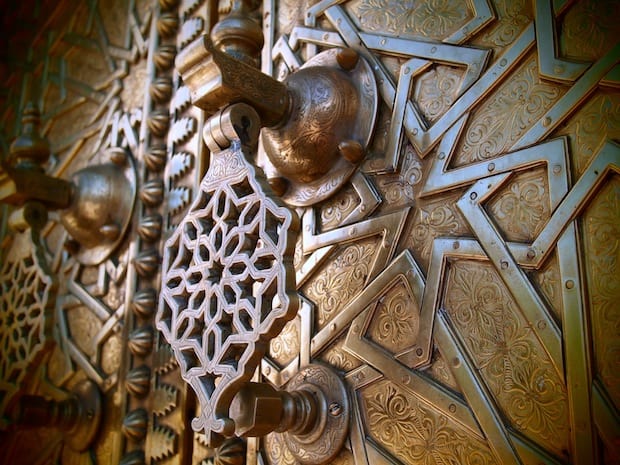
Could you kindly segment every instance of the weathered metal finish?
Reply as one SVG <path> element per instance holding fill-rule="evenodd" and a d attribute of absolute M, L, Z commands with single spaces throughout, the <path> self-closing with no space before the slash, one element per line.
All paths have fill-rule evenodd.
<path fill-rule="evenodd" d="M 252 382 L 268 382 L 283 390 L 304 368 L 318 361 L 337 370 L 348 385 L 351 412 L 347 444 L 331 462 L 337 464 L 499 463 L 618 464 L 620 378 L 615 356 L 620 340 L 618 329 L 618 152 L 620 95 L 618 91 L 618 4 L 612 1 L 419 1 L 361 0 L 310 2 L 267 0 L 250 5 L 250 15 L 263 29 L 262 71 L 280 82 L 325 50 L 351 49 L 370 64 L 380 96 L 375 127 L 361 167 L 328 199 L 299 210 L 303 233 L 295 251 L 296 283 L 302 298 L 299 312 L 269 345 Z M 21 104 L 33 98 L 20 90 L 33 88 L 42 114 L 41 132 L 51 143 L 47 174 L 65 179 L 86 166 L 99 163 L 93 154 L 118 145 L 135 155 L 139 194 L 129 237 L 99 266 L 82 266 L 65 251 L 63 231 L 54 212 L 42 234 L 59 287 L 55 319 L 59 343 L 21 383 L 20 392 L 54 397 L 54 385 L 69 390 L 84 376 L 94 380 L 102 391 L 106 420 L 88 453 L 74 453 L 49 429 L 0 434 L 8 463 L 107 463 L 141 463 L 296 464 L 280 433 L 228 442 L 215 452 L 189 427 L 195 405 L 166 342 L 152 324 L 159 290 L 162 243 L 185 216 L 209 163 L 202 137 L 203 113 L 191 104 L 189 87 L 173 68 L 174 57 L 228 14 L 233 2 L 160 0 L 65 2 L 41 2 L 36 19 L 27 1 L 13 6 L 14 21 L 6 23 L 2 39 L 10 42 L 5 91 L 0 93 L 2 147 L 21 132 Z M 0 224 L 4 259 L 18 240 L 6 225 L 27 225 L 25 214 L 4 208 Z M 13 275 L 2 275 L 7 289 L 17 290 Z"/>

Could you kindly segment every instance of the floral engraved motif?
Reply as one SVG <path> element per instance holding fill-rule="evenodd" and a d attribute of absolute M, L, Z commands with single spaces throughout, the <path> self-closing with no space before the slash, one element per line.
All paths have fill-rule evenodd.
<path fill-rule="evenodd" d="M 568 421 L 566 389 L 541 345 L 526 322 L 495 271 L 491 265 L 472 261 L 457 261 L 450 266 L 445 306 L 452 321 L 459 331 L 473 360 L 500 406 L 513 423 L 526 434 L 546 441 L 549 447 L 559 454 L 568 447 Z"/>
<path fill-rule="evenodd" d="M 466 4 L 447 0 L 432 0 L 425 2 L 382 0 L 363 0 L 354 3 L 350 7 L 354 17 L 358 17 L 362 29 L 377 32 L 387 32 L 398 34 L 413 35 L 441 40 L 462 27 L 471 17 L 471 12 L 466 8 Z"/>
<path fill-rule="evenodd" d="M 321 209 L 321 218 L 320 216 L 322 230 L 328 230 L 337 227 L 359 204 L 359 197 L 355 192 L 353 188 L 347 186 L 333 197 L 327 200 Z"/>
<path fill-rule="evenodd" d="M 450 107 L 457 97 L 462 78 L 463 72 L 457 68 L 444 65 L 438 65 L 429 71 L 423 74 L 416 82 L 414 98 L 424 116 L 433 123 L 439 119 Z"/>
<path fill-rule="evenodd" d="M 431 365 L 427 372 L 432 378 L 456 391 L 460 390 L 450 368 L 439 351 L 435 351 L 433 355 Z"/>
<path fill-rule="evenodd" d="M 377 245 L 375 239 L 367 239 L 345 247 L 337 257 L 331 262 L 304 287 L 305 295 L 311 299 L 317 306 L 316 319 L 320 329 L 331 320 L 342 306 L 346 304 L 351 298 L 361 291 L 370 272 Z"/>
<path fill-rule="evenodd" d="M 534 273 L 534 276 L 539 288 L 551 304 L 555 314 L 556 318 L 561 319 L 562 310 L 563 306 L 562 301 L 561 284 L 561 280 L 558 260 L 556 255 L 554 253 L 547 262 L 541 269 Z"/>
<path fill-rule="evenodd" d="M 362 395 L 367 421 L 367 427 L 372 437 L 406 463 L 416 465 L 463 464 L 467 463 L 486 464 L 496 463 L 488 447 L 465 432 L 447 417 L 418 401 L 411 395 L 389 381 L 381 381 L 363 389 Z"/>
<path fill-rule="evenodd" d="M 564 18 L 560 43 L 562 55 L 581 61 L 595 60 L 601 57 L 617 40 L 620 35 L 620 24 L 617 20 L 620 10 L 618 2 L 613 0 L 585 0 L 577 3 L 567 12 Z M 585 36 L 588 40 L 582 40 Z"/>
<path fill-rule="evenodd" d="M 466 127 L 464 139 L 456 153 L 454 164 L 460 166 L 470 163 L 491 158 L 508 151 L 511 147 L 563 94 L 561 87 L 541 82 L 538 76 L 538 67 L 535 55 L 531 57 L 511 77 L 509 81 L 505 82 L 482 109 L 474 114 L 473 118 Z M 496 115 L 503 115 L 499 119 Z"/>
<path fill-rule="evenodd" d="M 620 404 L 620 375 L 617 364 L 620 347 L 620 308 L 618 304 L 620 297 L 620 176 L 615 175 L 595 198 L 584 215 L 587 232 L 586 248 L 588 260 L 586 260 L 588 281 L 591 290 L 589 294 L 592 307 L 593 342 L 596 349 L 596 368 L 616 406 Z"/>
<path fill-rule="evenodd" d="M 270 357 L 278 363 L 282 367 L 291 362 L 299 352 L 300 344 L 299 324 L 297 319 L 288 322 L 280 334 L 270 341 L 269 350 Z"/>
<path fill-rule="evenodd" d="M 209 442 L 213 443 L 232 433 L 235 424 L 227 418 L 228 404 L 239 384 L 249 379 L 264 352 L 265 342 L 280 331 L 287 321 L 295 316 L 299 301 L 295 292 L 292 259 L 297 220 L 290 210 L 266 195 L 254 169 L 245 159 L 239 147 L 233 144 L 232 148 L 213 155 L 213 161 L 201 184 L 199 193 L 186 216 L 166 243 L 160 305 L 156 318 L 157 325 L 173 348 L 184 378 L 194 389 L 201 404 L 201 414 L 193 423 L 194 429 L 204 429 Z"/>
<path fill-rule="evenodd" d="M 550 215 L 550 205 L 547 179 L 544 167 L 519 174 L 513 177 L 508 185 L 492 198 L 488 204 L 487 209 L 493 219 L 501 229 L 506 239 L 511 241 L 532 242 L 538 235 L 546 223 Z"/>
<path fill-rule="evenodd" d="M 295 458 L 286 445 L 281 435 L 276 433 L 271 433 L 265 437 L 267 457 L 270 464 L 275 465 L 294 465 L 297 463 Z"/>
<path fill-rule="evenodd" d="M 415 200 L 416 194 L 416 187 L 420 183 L 422 176 L 422 164 L 418 156 L 411 145 L 407 143 L 402 160 L 402 167 L 397 174 L 382 175 L 377 178 L 377 185 L 384 197 L 393 207 L 409 205 Z"/>
<path fill-rule="evenodd" d="M 415 253 L 416 257 L 423 266 L 427 268 L 433 241 L 436 237 L 445 236 L 457 236 L 467 233 L 468 229 L 460 214 L 453 205 L 453 201 L 460 196 L 458 192 L 443 199 L 439 202 L 418 205 L 414 221 L 407 244 Z"/>
<path fill-rule="evenodd" d="M 494 9 L 498 15 L 498 19 L 494 24 L 494 26 L 484 31 L 479 38 L 474 41 L 475 45 L 494 48 L 495 53 L 499 53 L 503 48 L 513 42 L 518 36 L 532 20 L 534 16 L 531 7 L 531 3 L 524 0 L 499 0 L 494 2 Z"/>
<path fill-rule="evenodd" d="M 413 300 L 410 291 L 402 280 L 398 280 L 385 294 L 379 301 L 368 330 L 368 338 L 393 353 L 399 352 L 416 340 L 419 327 L 419 311 L 417 303 Z"/>
<path fill-rule="evenodd" d="M 344 343 L 344 337 L 342 337 L 334 343 L 326 350 L 321 354 L 321 359 L 336 368 L 345 372 L 352 370 L 362 365 L 361 361 L 352 355 L 345 351 L 342 347 Z"/>
<path fill-rule="evenodd" d="M 577 176 L 581 175 L 595 153 L 604 141 L 620 138 L 620 93 L 598 93 L 572 117 L 567 126 L 559 131 L 558 135 L 568 135 L 573 167 Z"/>

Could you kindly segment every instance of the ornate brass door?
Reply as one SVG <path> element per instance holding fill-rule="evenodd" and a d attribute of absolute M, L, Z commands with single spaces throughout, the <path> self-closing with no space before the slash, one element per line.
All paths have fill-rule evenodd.
<path fill-rule="evenodd" d="M 362 119 L 377 119 L 364 160 L 341 188 L 325 187 L 333 195 L 313 206 L 296 208 L 302 222 L 295 254 L 296 287 L 302 298 L 298 313 L 271 342 L 254 378 L 282 388 L 311 362 L 332 366 L 347 385 L 350 404 L 346 440 L 333 464 L 461 464 L 620 463 L 620 303 L 620 34 L 618 2 L 593 0 L 289 1 L 264 0 L 251 5 L 264 33 L 261 70 L 282 81 L 319 53 L 337 47 L 354 49 L 371 67 L 378 89 L 378 109 Z M 281 433 L 227 442 L 216 451 L 190 426 L 199 409 L 192 390 L 183 382 L 171 348 L 155 328 L 164 241 L 184 219 L 211 158 L 201 136 L 206 120 L 174 66 L 175 56 L 230 11 L 232 0 L 95 0 L 52 4 L 29 2 L 6 16 L 2 134 L 3 159 L 7 160 L 11 140 L 23 132 L 26 102 L 34 102 L 41 110 L 40 132 L 50 143 L 52 156 L 45 166 L 47 174 L 64 179 L 120 150 L 136 162 L 138 192 L 129 229 L 104 262 L 84 265 L 79 244 L 69 236 L 56 210 L 33 236 L 8 206 L 3 207 L 0 294 L 0 404 L 3 409 L 21 394 L 33 394 L 61 401 L 87 379 L 97 384 L 103 403 L 100 429 L 86 451 L 79 451 L 61 428 L 32 428 L 1 420 L 2 463 L 197 464 L 202 463 L 295 464 Z"/>

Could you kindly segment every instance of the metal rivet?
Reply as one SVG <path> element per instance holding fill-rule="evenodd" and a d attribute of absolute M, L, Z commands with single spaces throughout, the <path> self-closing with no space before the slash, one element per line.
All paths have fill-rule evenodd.
<path fill-rule="evenodd" d="M 449 406 L 449 410 L 451 413 L 455 413 L 456 411 L 456 405 L 454 404 L 450 404 Z"/>
<path fill-rule="evenodd" d="M 552 121 L 551 117 L 548 116 L 544 118 L 542 122 L 542 125 L 546 127 L 550 125 Z"/>
<path fill-rule="evenodd" d="M 567 289 L 573 289 L 574 287 L 574 281 L 569 279 L 569 280 L 566 281 L 565 285 Z"/>
<path fill-rule="evenodd" d="M 383 39 L 380 41 L 381 45 L 385 45 L 386 43 L 386 39 Z"/>
<path fill-rule="evenodd" d="M 452 245 L 455 250 L 459 248 L 460 246 L 460 245 L 459 241 L 454 241 Z"/>
<path fill-rule="evenodd" d="M 553 166 L 553 173 L 555 174 L 559 174 L 562 170 L 561 166 L 557 164 Z"/>
<path fill-rule="evenodd" d="M 527 258 L 530 259 L 530 260 L 535 258 L 536 254 L 535 250 L 531 248 L 527 250 Z"/>
<path fill-rule="evenodd" d="M 409 384 L 411 382 L 411 378 L 408 374 L 404 374 L 401 378 L 402 383 L 405 384 Z"/>
<path fill-rule="evenodd" d="M 500 66 L 505 66 L 507 64 L 507 60 L 504 58 L 500 60 Z"/>
<path fill-rule="evenodd" d="M 503 270 L 507 269 L 509 265 L 507 261 L 503 260 L 500 263 L 500 265 Z"/>
<path fill-rule="evenodd" d="M 495 169 L 495 164 L 493 163 L 489 163 L 488 167 L 488 171 L 491 172 Z"/>
<path fill-rule="evenodd" d="M 417 348 L 416 350 L 416 354 L 419 358 L 420 357 L 423 355 L 423 351 L 422 348 Z"/>
<path fill-rule="evenodd" d="M 357 325 L 353 325 L 351 328 L 352 332 L 354 333 L 358 333 L 359 331 L 359 326 Z"/>
<path fill-rule="evenodd" d="M 330 415 L 334 416 L 338 416 L 342 413 L 343 409 L 341 405 L 340 404 L 336 402 L 331 402 L 328 408 Z"/>
<path fill-rule="evenodd" d="M 267 367 L 265 367 L 264 371 L 265 375 L 270 375 L 271 371 L 271 369 L 268 365 Z"/>
<path fill-rule="evenodd" d="M 477 193 L 475 192 L 471 192 L 470 194 L 470 198 L 471 200 L 475 200 L 477 197 Z"/>
<path fill-rule="evenodd" d="M 415 128 L 411 131 L 414 136 L 418 134 L 418 130 L 419 129 Z"/>
<path fill-rule="evenodd" d="M 452 361 L 453 366 L 458 368 L 459 367 L 460 367 L 461 362 L 459 358 L 457 357 L 455 357 Z"/>
<path fill-rule="evenodd" d="M 411 70 L 410 67 L 405 67 L 404 72 L 404 74 L 409 74 Z"/>
<path fill-rule="evenodd" d="M 437 49 L 438 48 L 434 46 L 434 47 L 431 48 L 431 53 L 434 53 L 432 54 L 436 53 Z"/>
<path fill-rule="evenodd" d="M 540 330 L 544 330 L 547 326 L 545 321 L 540 320 L 539 322 L 538 320 L 537 326 Z"/>
<path fill-rule="evenodd" d="M 336 331 L 337 327 L 338 326 L 334 323 L 332 323 L 330 327 L 330 329 L 332 332 Z"/>
<path fill-rule="evenodd" d="M 444 152 L 440 152 L 438 156 L 439 159 L 443 159 L 445 158 L 445 154 Z"/>

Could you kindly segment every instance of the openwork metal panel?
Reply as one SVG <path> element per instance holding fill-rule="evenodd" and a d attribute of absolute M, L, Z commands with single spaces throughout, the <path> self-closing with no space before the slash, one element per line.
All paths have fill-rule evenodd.
<path fill-rule="evenodd" d="M 365 161 L 341 190 L 318 205 L 296 209 L 302 223 L 295 254 L 296 284 L 301 300 L 297 315 L 270 344 L 255 378 L 282 387 L 310 363 L 330 364 L 347 382 L 351 404 L 349 436 L 335 464 L 435 464 L 439 463 L 558 464 L 618 463 L 620 384 L 618 372 L 620 288 L 618 265 L 620 258 L 620 8 L 615 1 L 391 0 L 264 1 L 258 8 L 265 37 L 261 69 L 281 81 L 325 49 L 351 47 L 370 63 L 380 93 L 375 129 Z M 55 344 L 41 368 L 41 380 L 20 388 L 49 396 L 88 377 L 104 392 L 105 415 L 102 429 L 90 453 L 75 454 L 51 431 L 1 433 L 9 445 L 7 463 L 81 463 L 142 463 L 163 464 L 210 463 L 216 454 L 189 425 L 197 410 L 190 390 L 184 385 L 170 348 L 153 326 L 164 240 L 185 220 L 209 160 L 200 136 L 204 118 L 173 66 L 174 56 L 227 12 L 230 2 L 158 1 L 61 4 L 34 39 L 28 75 L 12 72 L 2 109 L 3 137 L 7 141 L 14 137 L 26 82 L 35 82 L 43 117 L 43 132 L 52 144 L 53 159 L 47 171 L 63 177 L 95 162 L 97 150 L 119 146 L 131 152 L 139 167 L 139 198 L 130 233 L 112 257 L 95 267 L 80 265 L 63 247 L 64 231 L 53 219 L 43 232 L 50 268 L 58 280 L 53 323 Z M 218 457 L 250 464 L 295 464 L 281 434 L 273 434 L 223 446 Z M 3 272 L 2 290 L 18 285 L 19 278 Z"/>

